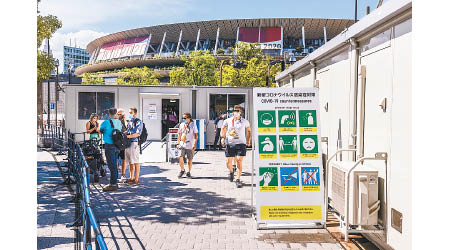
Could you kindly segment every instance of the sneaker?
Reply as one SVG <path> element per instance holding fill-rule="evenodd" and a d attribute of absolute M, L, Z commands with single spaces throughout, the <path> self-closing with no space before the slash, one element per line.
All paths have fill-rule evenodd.
<path fill-rule="evenodd" d="M 134 179 L 129 178 L 131 179 L 126 179 L 125 183 L 130 183 L 134 181 Z"/>
<path fill-rule="evenodd" d="M 236 179 L 235 183 L 236 181 L 236 187 L 238 188 L 242 188 L 242 181 L 241 183 L 240 179 Z"/>
<path fill-rule="evenodd" d="M 121 183 L 125 183 L 127 179 L 126 178 L 125 176 L 121 176 L 120 181 Z"/>
<path fill-rule="evenodd" d="M 185 171 L 183 170 L 179 172 L 181 173 L 178 174 L 178 178 L 180 178 L 184 175 Z"/>
<path fill-rule="evenodd" d="M 229 174 L 229 178 L 230 182 L 233 182 L 234 178 L 234 172 Z"/>
<path fill-rule="evenodd" d="M 118 186 L 116 185 L 108 185 L 104 187 L 103 190 L 104 192 L 113 191 L 117 190 L 118 188 Z"/>
<path fill-rule="evenodd" d="M 192 177 L 190 172 L 187 172 L 186 175 L 187 178 L 191 178 Z"/>

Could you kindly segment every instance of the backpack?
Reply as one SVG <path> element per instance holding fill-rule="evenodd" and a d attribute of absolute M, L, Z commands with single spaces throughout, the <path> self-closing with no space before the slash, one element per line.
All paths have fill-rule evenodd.
<path fill-rule="evenodd" d="M 142 122 L 142 133 L 141 131 L 140 135 L 138 139 L 138 143 L 140 148 L 140 154 L 142 154 L 142 150 L 141 146 L 145 141 L 146 143 L 148 135 L 145 125 L 146 124 Z M 134 126 L 136 126 L 136 124 L 139 119 L 137 117 L 134 121 Z"/>
<path fill-rule="evenodd" d="M 112 135 L 113 142 L 116 147 L 120 150 L 124 150 L 129 147 L 130 147 L 131 143 L 131 142 L 127 137 L 126 133 L 122 133 L 121 130 L 115 129 L 113 123 L 111 119 L 109 120 L 110 124 L 113 130 Z"/>

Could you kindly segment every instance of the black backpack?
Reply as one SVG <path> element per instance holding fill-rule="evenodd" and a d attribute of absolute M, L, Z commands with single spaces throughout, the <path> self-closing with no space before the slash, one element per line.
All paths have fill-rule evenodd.
<path fill-rule="evenodd" d="M 131 143 L 130 139 L 128 139 L 126 133 L 122 133 L 121 130 L 117 129 L 115 129 L 113 123 L 111 119 L 109 120 L 110 122 L 111 128 L 113 129 L 112 136 L 113 142 L 116 147 L 120 150 L 124 150 L 129 147 L 130 147 Z"/>
<path fill-rule="evenodd" d="M 140 154 L 142 154 L 142 150 L 141 146 L 145 141 L 146 143 L 148 135 L 145 125 L 146 124 L 142 122 L 143 127 L 139 137 L 138 139 L 138 143 L 140 147 Z M 134 126 L 136 126 L 138 120 L 139 122 L 139 120 L 137 117 L 134 121 Z"/>

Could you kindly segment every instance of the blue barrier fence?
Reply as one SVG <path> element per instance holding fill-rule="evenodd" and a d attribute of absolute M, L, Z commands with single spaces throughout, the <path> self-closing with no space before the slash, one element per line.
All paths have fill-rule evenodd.
<path fill-rule="evenodd" d="M 89 180 L 90 182 L 88 165 L 82 150 L 79 144 L 74 141 L 74 134 L 67 132 L 66 139 L 67 137 L 67 145 L 68 167 L 69 168 L 67 180 L 75 180 L 71 183 L 76 183 L 76 194 L 75 199 L 79 201 L 81 208 L 80 214 L 74 223 L 67 225 L 68 228 L 76 225 L 82 226 L 82 239 L 83 249 L 93 249 L 93 238 L 95 249 L 106 250 L 108 249 L 103 237 L 91 206 L 90 197 Z M 92 237 L 92 230 L 94 233 L 94 237 Z"/>

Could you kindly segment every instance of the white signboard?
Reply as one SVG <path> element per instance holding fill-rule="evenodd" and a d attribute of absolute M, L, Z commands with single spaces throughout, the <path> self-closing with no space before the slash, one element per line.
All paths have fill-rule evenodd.
<path fill-rule="evenodd" d="M 256 217 L 258 225 L 264 224 L 268 227 L 324 227 L 326 220 L 326 211 L 323 179 L 322 154 L 320 144 L 319 102 L 318 89 L 314 88 L 254 88 L 253 93 L 254 112 L 253 127 L 254 162 L 253 166 L 256 177 Z"/>

